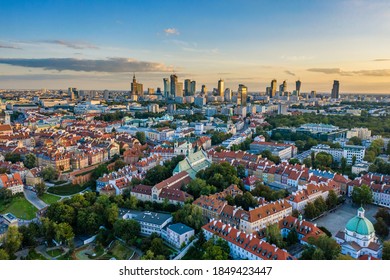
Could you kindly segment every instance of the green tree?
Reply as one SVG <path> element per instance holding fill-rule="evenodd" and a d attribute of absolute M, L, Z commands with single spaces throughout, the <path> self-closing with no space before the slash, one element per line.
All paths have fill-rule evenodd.
<path fill-rule="evenodd" d="M 109 173 L 109 171 L 106 164 L 101 164 L 96 168 L 94 169 L 91 176 L 93 181 L 95 181 L 102 176 Z"/>
<path fill-rule="evenodd" d="M 327 205 L 325 201 L 321 195 L 320 197 L 316 198 L 314 202 L 315 207 L 316 207 L 318 212 L 320 213 L 318 214 L 321 214 L 327 210 Z"/>
<path fill-rule="evenodd" d="M 157 255 L 156 257 L 152 250 L 147 250 L 145 254 L 141 257 L 141 260 L 165 260 L 165 257 L 162 255 Z"/>
<path fill-rule="evenodd" d="M 341 160 L 341 173 L 344 174 L 345 174 L 345 173 L 347 166 L 347 159 L 344 157 L 342 157 Z"/>
<path fill-rule="evenodd" d="M 319 214 L 318 210 L 314 204 L 315 203 L 309 202 L 308 202 L 304 208 L 304 213 L 306 218 L 311 219 L 317 217 L 320 213 Z"/>
<path fill-rule="evenodd" d="M 38 239 L 41 235 L 41 230 L 40 226 L 36 223 L 34 222 L 32 222 L 27 225 L 23 225 L 18 228 L 23 237 L 22 241 L 22 245 L 23 247 L 34 246 L 37 244 L 37 237 Z"/>
<path fill-rule="evenodd" d="M 169 251 L 164 244 L 162 239 L 158 237 L 153 239 L 152 238 L 150 249 L 156 256 L 161 255 L 165 256 L 165 257 L 169 256 Z"/>
<path fill-rule="evenodd" d="M 295 158 L 291 158 L 289 161 L 289 164 L 295 165 L 296 164 L 300 164 L 300 161 L 299 160 Z"/>
<path fill-rule="evenodd" d="M 139 131 L 137 132 L 136 133 L 135 138 L 137 138 L 140 142 L 142 145 L 146 144 L 146 137 L 145 132 Z"/>
<path fill-rule="evenodd" d="M 210 238 L 203 246 L 204 250 L 204 254 L 202 258 L 204 260 L 227 260 L 230 253 L 230 249 L 226 241 L 222 240 L 219 238 Z"/>
<path fill-rule="evenodd" d="M 193 228 L 198 231 L 200 230 L 200 229 L 205 223 L 204 217 L 203 217 L 201 209 L 195 205 L 191 204 L 185 204 L 183 207 L 174 213 L 173 212 L 174 221 L 183 223 Z"/>
<path fill-rule="evenodd" d="M 243 209 L 248 210 L 250 209 L 248 208 L 253 208 L 257 206 L 258 204 L 257 200 L 256 200 L 250 192 L 246 192 L 242 195 L 239 194 L 235 196 L 234 201 L 236 206 L 241 206 Z"/>
<path fill-rule="evenodd" d="M 385 260 L 390 260 L 390 241 L 387 241 L 383 242 L 382 259 Z"/>
<path fill-rule="evenodd" d="M 40 197 L 44 194 L 46 190 L 46 186 L 45 183 L 42 182 L 42 183 L 37 184 L 35 187 L 36 192 L 38 197 Z"/>
<path fill-rule="evenodd" d="M 268 243 L 273 244 L 280 248 L 284 248 L 285 246 L 282 235 L 281 236 L 280 230 L 278 226 L 278 224 L 273 224 L 266 227 L 266 239 Z"/>
<path fill-rule="evenodd" d="M 11 161 L 12 163 L 21 162 L 21 158 L 20 154 L 14 153 L 6 153 L 4 159 L 5 157 L 5 161 Z"/>
<path fill-rule="evenodd" d="M 37 157 L 35 155 L 30 153 L 26 155 L 24 160 L 23 162 L 26 168 L 30 169 L 36 167 L 38 164 Z"/>
<path fill-rule="evenodd" d="M 312 167 L 312 161 L 310 157 L 307 157 L 309 158 L 305 158 L 303 161 L 303 164 L 307 167 L 309 168 Z"/>
<path fill-rule="evenodd" d="M 357 145 L 361 146 L 362 144 L 362 139 L 358 138 L 360 137 L 355 136 L 353 137 L 351 137 L 347 143 L 347 144 L 352 145 Z"/>
<path fill-rule="evenodd" d="M 332 155 L 329 154 L 325 152 L 319 152 L 315 157 L 315 164 L 317 168 L 327 168 L 331 167 L 332 163 L 333 163 L 333 159 Z"/>
<path fill-rule="evenodd" d="M 62 223 L 56 224 L 55 229 L 55 240 L 58 242 L 64 243 L 68 245 L 72 244 L 74 236 L 73 230 L 71 226 L 67 223 L 63 222 L 65 223 Z"/>
<path fill-rule="evenodd" d="M 287 245 L 290 246 L 295 244 L 299 242 L 298 234 L 296 228 L 294 227 L 295 228 L 291 229 L 286 238 Z"/>
<path fill-rule="evenodd" d="M 9 258 L 9 255 L 6 250 L 2 249 L 0 249 L 0 260 L 9 260 L 10 256 Z"/>
<path fill-rule="evenodd" d="M 388 236 L 389 232 L 388 226 L 386 224 L 383 219 L 384 218 L 379 217 L 378 219 L 377 217 L 377 221 L 374 225 L 374 227 L 376 234 L 378 234 L 380 237 L 385 238 Z"/>
<path fill-rule="evenodd" d="M 50 165 L 43 169 L 41 173 L 44 180 L 47 181 L 52 181 L 56 179 L 57 178 L 57 174 L 55 169 Z"/>
<path fill-rule="evenodd" d="M 326 200 L 326 203 L 328 210 L 332 209 L 337 206 L 338 201 L 338 197 L 335 191 L 334 190 L 330 190 L 328 196 Z"/>
<path fill-rule="evenodd" d="M 237 176 L 242 179 L 246 177 L 245 172 L 245 167 L 243 165 L 239 164 L 237 167 Z"/>
<path fill-rule="evenodd" d="M 7 231 L 4 243 L 4 247 L 8 255 L 12 256 L 14 255 L 16 251 L 18 251 L 22 244 L 23 235 L 19 232 L 18 228 L 14 226 L 10 226 Z"/>
<path fill-rule="evenodd" d="M 352 193 L 352 199 L 354 203 L 363 205 L 363 206 L 372 202 L 373 198 L 372 190 L 367 185 L 363 185 L 360 187 L 354 187 Z"/>
<path fill-rule="evenodd" d="M 115 161 L 114 165 L 114 169 L 117 170 L 118 170 L 126 166 L 126 163 L 122 160 L 119 159 Z"/>
<path fill-rule="evenodd" d="M 389 226 L 390 226 L 390 213 L 388 209 L 384 208 L 379 208 L 376 214 L 375 213 L 375 218 L 378 219 L 378 218 L 382 218 L 385 223 Z"/>
<path fill-rule="evenodd" d="M 338 258 L 341 252 L 341 248 L 339 244 L 332 238 L 325 235 L 321 235 L 317 237 L 310 237 L 309 240 L 310 245 L 306 245 L 305 250 L 303 251 L 301 259 L 314 260 L 318 259 L 321 260 L 323 259 L 328 260 L 334 260 Z"/>
<path fill-rule="evenodd" d="M 115 222 L 114 227 L 114 231 L 115 235 L 121 238 L 127 242 L 125 243 L 132 244 L 133 244 L 135 240 L 139 234 L 141 229 L 140 225 L 137 221 L 130 219 L 128 220 L 124 219 L 120 219 Z"/>

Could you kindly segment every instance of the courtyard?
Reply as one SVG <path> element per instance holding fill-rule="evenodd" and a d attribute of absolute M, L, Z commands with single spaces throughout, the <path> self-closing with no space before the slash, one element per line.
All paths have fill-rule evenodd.
<path fill-rule="evenodd" d="M 329 213 L 324 216 L 313 221 L 318 226 L 323 226 L 329 230 L 332 234 L 334 237 L 339 230 L 344 230 L 347 223 L 350 219 L 357 215 L 357 210 L 359 206 L 351 203 L 348 198 L 347 201 L 333 212 L 334 213 Z M 376 221 L 374 217 L 377 211 L 380 207 L 371 204 L 364 207 L 365 211 L 365 217 L 369 219 L 374 225 Z"/>

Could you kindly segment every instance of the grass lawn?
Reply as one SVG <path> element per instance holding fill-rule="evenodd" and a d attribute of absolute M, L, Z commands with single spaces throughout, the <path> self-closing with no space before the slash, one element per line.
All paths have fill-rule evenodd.
<path fill-rule="evenodd" d="M 30 249 L 29 251 L 26 259 L 29 260 L 47 260 L 44 256 L 38 253 L 33 249 Z"/>
<path fill-rule="evenodd" d="M 64 252 L 61 248 L 56 248 L 58 249 L 49 250 L 45 252 L 50 256 L 54 258 L 59 256 L 60 255 Z"/>
<path fill-rule="evenodd" d="M 56 202 L 61 198 L 57 196 L 52 194 L 45 193 L 40 197 L 39 198 L 47 204 L 52 204 Z"/>
<path fill-rule="evenodd" d="M 116 240 L 112 245 L 110 249 L 107 253 L 100 257 L 100 259 L 109 259 L 113 257 L 117 259 L 118 260 L 126 260 L 130 258 L 132 256 L 133 252 L 133 251 L 120 241 Z"/>
<path fill-rule="evenodd" d="M 13 197 L 11 203 L 7 206 L 3 208 L 2 206 L 0 210 L 1 212 L 2 213 L 11 213 L 18 218 L 29 220 L 30 220 L 36 217 L 37 208 L 27 201 L 24 196 L 15 196 L 17 197 Z"/>
<path fill-rule="evenodd" d="M 52 194 L 60 195 L 64 196 L 68 195 L 72 195 L 82 191 L 87 188 L 85 187 L 87 186 L 82 186 L 78 185 L 68 184 L 68 185 L 52 187 L 48 188 L 48 192 Z"/>

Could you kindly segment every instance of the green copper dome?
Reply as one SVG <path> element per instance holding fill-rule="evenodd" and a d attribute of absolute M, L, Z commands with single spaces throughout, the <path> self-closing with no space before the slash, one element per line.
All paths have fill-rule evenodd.
<path fill-rule="evenodd" d="M 354 232 L 361 235 L 369 235 L 373 233 L 375 231 L 373 225 L 368 219 L 364 217 L 364 210 L 361 206 L 358 210 L 358 215 L 353 218 L 349 220 L 346 226 L 346 230 Z"/>

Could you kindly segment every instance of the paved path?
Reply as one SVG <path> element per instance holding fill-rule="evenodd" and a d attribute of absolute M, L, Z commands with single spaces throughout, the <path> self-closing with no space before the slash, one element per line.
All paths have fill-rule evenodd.
<path fill-rule="evenodd" d="M 48 206 L 47 204 L 38 198 L 36 193 L 30 190 L 24 189 L 24 194 L 26 199 L 37 208 L 40 210 Z"/>

